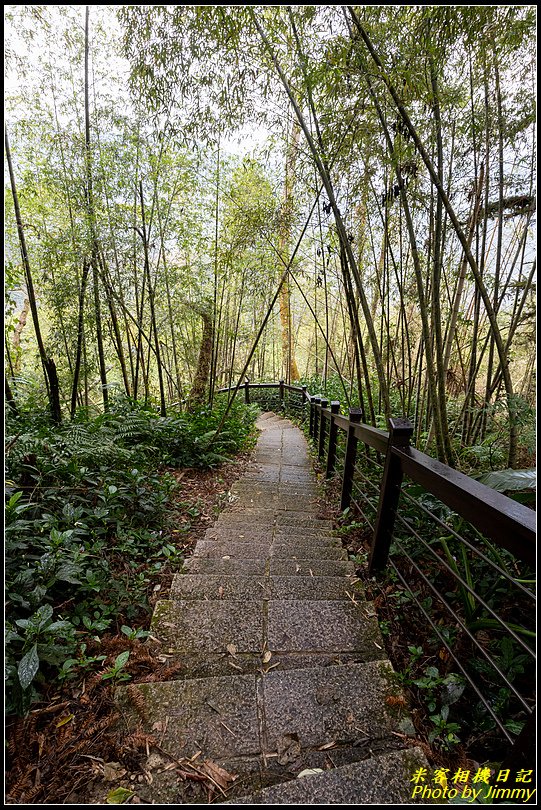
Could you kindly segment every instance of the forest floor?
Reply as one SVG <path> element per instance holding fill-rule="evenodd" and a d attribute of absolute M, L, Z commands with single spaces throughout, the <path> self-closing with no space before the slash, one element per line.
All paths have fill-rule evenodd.
<path fill-rule="evenodd" d="M 113 699 L 114 679 L 103 679 L 102 675 L 113 666 L 117 656 L 126 650 L 130 651 L 129 661 L 123 669 L 133 683 L 163 680 L 173 672 L 165 673 L 163 663 L 149 654 L 145 638 L 130 638 L 120 632 L 120 619 L 115 632 L 105 632 L 85 649 L 87 657 L 107 654 L 102 669 L 75 683 L 68 681 L 59 689 L 57 683 L 41 702 L 35 703 L 27 718 L 8 718 L 6 729 L 7 748 L 5 789 L 7 804 L 124 803 L 122 796 L 94 795 L 92 786 L 97 777 L 109 783 L 113 792 L 119 779 L 129 773 L 132 781 L 143 779 L 140 762 L 148 756 L 148 741 L 144 739 L 122 740 L 114 730 L 118 715 Z M 178 480 L 179 488 L 171 500 L 164 529 L 164 541 L 175 546 L 184 558 L 191 554 L 195 545 L 227 504 L 230 486 L 243 474 L 251 454 L 244 453 L 217 468 L 209 469 L 186 468 L 167 470 Z M 148 630 L 155 602 L 167 592 L 178 566 L 168 564 L 152 575 L 148 587 L 148 611 L 140 615 L 133 630 Z"/>

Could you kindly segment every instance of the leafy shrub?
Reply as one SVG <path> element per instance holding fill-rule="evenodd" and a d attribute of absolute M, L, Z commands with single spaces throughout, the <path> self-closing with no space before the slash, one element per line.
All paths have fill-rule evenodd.
<path fill-rule="evenodd" d="M 7 417 L 6 526 L 7 712 L 25 713 L 43 685 L 55 677 L 71 677 L 77 669 L 102 660 L 85 658 L 86 641 L 116 622 L 131 621 L 147 609 L 150 578 L 166 564 L 180 565 L 181 557 L 162 535 L 162 522 L 167 502 L 176 482 L 165 466 L 212 466 L 247 446 L 253 433 L 254 410 L 236 402 L 222 432 L 211 442 L 224 410 L 201 409 L 191 414 L 178 413 L 162 419 L 153 409 L 117 396 L 108 411 L 89 420 L 81 412 L 73 422 L 57 426 L 32 413 Z"/>

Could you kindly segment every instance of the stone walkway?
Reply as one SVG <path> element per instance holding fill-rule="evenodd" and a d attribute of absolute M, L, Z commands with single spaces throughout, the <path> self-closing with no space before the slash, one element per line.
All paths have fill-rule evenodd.
<path fill-rule="evenodd" d="M 214 773 L 226 791 L 217 793 L 214 801 L 255 804 L 274 803 L 411 803 L 411 777 L 416 768 L 427 765 L 419 749 L 405 746 L 404 735 L 413 731 L 385 653 L 372 605 L 366 601 L 339 540 L 331 535 L 331 522 L 317 518 L 317 490 L 303 433 L 288 421 L 273 414 L 263 414 L 258 423 L 261 432 L 253 463 L 231 490 L 231 504 L 198 544 L 185 573 L 175 576 L 169 599 L 156 604 L 151 631 L 167 660 L 184 664 L 180 680 L 118 688 L 118 698 L 128 730 L 143 726 L 157 738 L 163 751 L 180 762 L 195 756 L 194 767 L 206 762 L 236 777 L 234 781 Z M 153 753 L 147 764 L 153 783 L 138 788 L 139 799 L 156 803 L 200 803 L 209 801 L 202 782 L 182 778 L 176 770 L 164 770 L 172 761 Z M 134 688 L 143 696 L 145 710 L 137 709 Z M 304 769 L 322 769 L 316 774 L 296 778 Z"/>

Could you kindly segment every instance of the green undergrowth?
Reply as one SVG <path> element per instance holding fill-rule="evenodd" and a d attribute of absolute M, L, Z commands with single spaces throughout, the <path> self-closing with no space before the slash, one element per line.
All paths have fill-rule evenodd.
<path fill-rule="evenodd" d="M 108 411 L 90 419 L 81 412 L 74 421 L 53 426 L 44 415 L 34 411 L 6 417 L 6 681 L 7 713 L 25 714 L 52 684 L 76 677 L 101 663 L 101 656 L 86 657 L 88 643 L 105 633 L 136 625 L 147 615 L 153 576 L 182 565 L 182 557 L 164 531 L 164 518 L 171 493 L 180 487 L 169 468 L 216 466 L 253 443 L 255 410 L 236 402 L 221 433 L 210 443 L 223 412 L 223 407 L 161 417 L 151 408 L 123 398 L 116 398 Z"/>

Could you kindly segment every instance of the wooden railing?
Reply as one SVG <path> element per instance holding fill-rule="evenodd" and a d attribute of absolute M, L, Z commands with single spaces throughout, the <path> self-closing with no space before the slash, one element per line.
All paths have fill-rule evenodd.
<path fill-rule="evenodd" d="M 410 446 L 413 427 L 406 418 L 389 418 L 389 431 L 383 431 L 362 423 L 360 409 L 349 409 L 348 416 L 340 414 L 340 403 L 309 394 L 305 386 L 288 385 L 284 382 L 251 383 L 247 380 L 239 386 L 222 389 L 219 393 L 243 391 L 245 403 L 257 400 L 259 393 L 274 390 L 277 394 L 277 402 L 271 406 L 287 411 L 293 406 L 309 424 L 309 433 L 327 478 L 340 475 L 340 506 L 343 511 L 353 504 L 352 492 L 360 451 L 365 456 L 370 447 L 383 462 L 369 558 L 369 576 L 381 571 L 390 562 L 399 580 L 407 587 L 404 573 L 389 555 L 397 521 L 401 520 L 399 506 L 404 477 L 420 486 L 460 516 L 491 543 L 511 553 L 515 559 L 534 569 L 536 556 L 536 519 L 532 510 Z M 440 640 L 465 677 L 472 686 L 512 748 L 509 762 L 526 762 L 533 738 L 534 708 L 531 696 L 524 697 L 510 682 L 494 659 L 487 655 L 474 635 L 412 558 L 405 554 L 426 583 L 447 608 L 476 649 L 481 652 L 517 698 L 524 713 L 529 717 L 520 735 L 516 739 L 497 717 L 444 637 Z M 443 562 L 450 575 L 457 579 L 457 589 L 465 589 L 518 645 L 534 658 L 535 654 L 531 646 L 510 626 L 480 598 L 473 586 Z M 454 536 L 516 587 L 517 582 L 474 545 L 452 529 Z M 340 468 L 338 472 L 337 451 L 339 444 L 343 447 Z M 419 603 L 420 608 L 437 634 L 439 630 Z M 417 533 L 418 540 L 428 546 Z"/>

